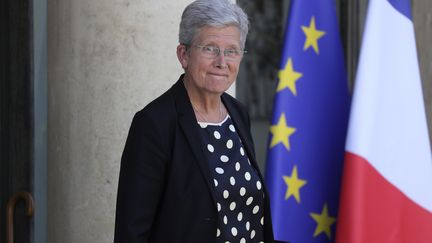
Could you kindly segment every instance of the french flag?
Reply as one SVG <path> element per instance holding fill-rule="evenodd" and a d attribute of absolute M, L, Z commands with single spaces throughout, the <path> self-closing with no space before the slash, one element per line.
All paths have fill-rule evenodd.
<path fill-rule="evenodd" d="M 409 0 L 370 0 L 353 97 L 346 146 L 346 150 L 336 236 L 336 243 L 432 243 L 432 160 L 430 143 L 428 133 L 416 52 L 414 31 Z"/>

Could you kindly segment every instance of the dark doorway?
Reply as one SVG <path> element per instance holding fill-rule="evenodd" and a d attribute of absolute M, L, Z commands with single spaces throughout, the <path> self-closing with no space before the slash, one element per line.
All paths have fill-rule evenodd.
<path fill-rule="evenodd" d="M 1 0 L 0 6 L 0 130 L 0 242 L 6 242 L 6 208 L 7 202 L 16 192 L 25 191 L 32 193 L 33 147 L 33 102 L 32 57 L 32 5 L 30 0 Z M 32 242 L 33 219 L 26 216 L 26 205 L 21 199 L 16 205 L 14 219 L 14 243 Z"/>

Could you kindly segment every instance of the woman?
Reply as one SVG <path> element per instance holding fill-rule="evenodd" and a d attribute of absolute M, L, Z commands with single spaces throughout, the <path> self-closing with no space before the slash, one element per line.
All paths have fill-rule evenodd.
<path fill-rule="evenodd" d="M 236 5 L 224 0 L 213 1 L 205 0 L 198 0 L 189 5 L 184 11 L 181 20 L 177 56 L 185 72 L 169 90 L 136 114 L 133 120 L 122 157 L 118 193 L 116 218 L 115 243 L 160 242 L 273 242 L 273 238 L 268 197 L 255 157 L 248 114 L 242 105 L 232 97 L 224 93 L 236 79 L 248 30 L 248 22 L 246 14 Z"/>

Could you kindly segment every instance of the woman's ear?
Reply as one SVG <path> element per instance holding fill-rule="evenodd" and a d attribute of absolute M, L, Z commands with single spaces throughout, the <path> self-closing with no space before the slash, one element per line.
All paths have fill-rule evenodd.
<path fill-rule="evenodd" d="M 186 48 L 187 47 L 183 44 L 179 44 L 177 47 L 177 55 L 178 59 L 181 64 L 183 69 L 187 69 L 189 56 L 188 55 Z"/>

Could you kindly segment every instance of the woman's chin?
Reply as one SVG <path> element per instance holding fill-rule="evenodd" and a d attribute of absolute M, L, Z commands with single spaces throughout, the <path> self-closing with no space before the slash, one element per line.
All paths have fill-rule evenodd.
<path fill-rule="evenodd" d="M 230 83 L 228 82 L 222 82 L 224 83 L 219 83 L 217 84 L 213 83 L 213 85 L 209 86 L 208 85 L 208 90 L 209 90 L 213 93 L 218 93 L 220 94 L 224 92 L 230 87 Z"/>

